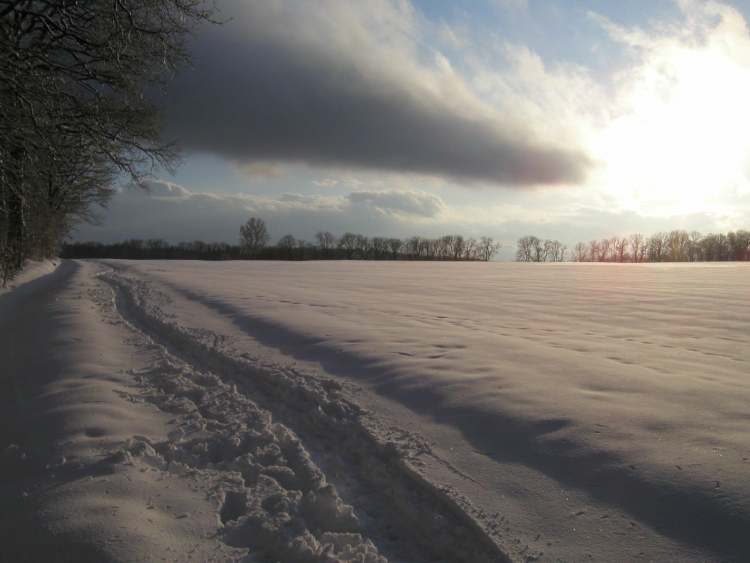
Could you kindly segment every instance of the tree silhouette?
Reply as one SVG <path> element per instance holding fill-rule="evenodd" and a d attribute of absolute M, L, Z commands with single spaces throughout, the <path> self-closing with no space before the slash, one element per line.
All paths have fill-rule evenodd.
<path fill-rule="evenodd" d="M 125 0 L 57 1 L 17 0 L 0 2 L 0 196 L 0 272 L 3 282 L 13 275 L 28 257 L 50 254 L 76 221 L 89 218 L 89 206 L 106 201 L 110 192 L 108 187 L 117 174 L 139 181 L 156 165 L 170 166 L 175 150 L 161 141 L 156 110 L 143 91 L 163 83 L 187 57 L 183 42 L 185 34 L 198 22 L 209 19 L 211 12 L 203 7 L 203 0 Z"/>
<path fill-rule="evenodd" d="M 240 246 L 250 255 L 256 254 L 258 250 L 266 246 L 270 239 L 265 222 L 261 219 L 250 217 L 245 224 L 240 227 Z"/>

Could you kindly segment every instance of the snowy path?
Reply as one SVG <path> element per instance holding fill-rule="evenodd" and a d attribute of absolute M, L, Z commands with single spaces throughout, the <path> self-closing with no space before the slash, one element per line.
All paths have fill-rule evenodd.
<path fill-rule="evenodd" d="M 159 452 L 176 442 L 171 436 L 186 432 L 188 420 L 175 416 L 171 396 L 160 392 L 146 377 L 157 366 L 164 366 L 164 352 L 126 327 L 112 306 L 112 290 L 96 279 L 97 266 L 64 262 L 57 271 L 1 302 L 3 337 L 0 355 L 4 360 L 1 450 L 0 561 L 218 561 L 239 560 L 245 550 L 236 550 L 217 538 L 217 515 L 229 486 L 219 476 L 190 473 L 185 467 L 167 463 Z M 158 377 L 180 374 L 163 369 L 157 370 Z M 135 385 L 138 373 L 142 384 Z"/>
<path fill-rule="evenodd" d="M 284 366 L 215 354 L 148 314 L 154 305 L 140 300 L 150 292 L 113 275 L 96 263 L 64 262 L 58 270 L 0 301 L 0 323 L 10 336 L 1 342 L 0 355 L 8 368 L 3 375 L 0 487 L 0 557 L 1 561 L 114 561 L 155 560 L 337 562 L 505 561 L 497 545 L 443 492 L 435 489 L 406 465 L 393 445 L 380 441 L 359 422 L 359 409 L 342 398 L 334 381 L 307 382 Z M 342 499 L 332 481 L 344 487 L 355 508 Z M 304 433 L 304 443 L 286 423 L 290 422 Z"/>
<path fill-rule="evenodd" d="M 748 553 L 747 421 L 750 387 L 746 379 L 750 314 L 745 284 L 748 268 L 694 268 L 688 277 L 674 268 L 561 267 L 524 270 L 515 265 L 300 263 L 64 262 L 55 272 L 0 297 L 0 347 L 4 362 L 0 441 L 0 560 L 32 560 L 70 553 L 68 560 L 184 560 L 436 562 L 630 560 L 746 560 Z"/>
<path fill-rule="evenodd" d="M 98 267 L 65 262 L 55 271 L 0 297 L 0 357 L 2 361 L 0 404 L 0 561 L 22 561 L 229 560 L 240 553 L 215 539 L 217 498 L 207 497 L 212 491 L 188 477 L 164 470 L 148 455 L 131 456 L 128 451 L 152 452 L 149 445 L 168 441 L 167 434 L 176 427 L 167 414 L 142 400 L 130 370 L 140 370 L 159 360 L 158 350 L 138 343 L 106 303 L 111 301 L 111 291 L 92 276 Z"/>
<path fill-rule="evenodd" d="M 340 393 L 341 385 L 330 379 L 311 378 L 284 362 L 278 363 L 267 357 L 260 359 L 245 354 L 227 353 L 218 346 L 222 338 L 202 326 L 193 330 L 171 323 L 159 306 L 167 304 L 165 295 L 153 292 L 147 283 L 106 273 L 103 277 L 115 287 L 118 311 L 137 329 L 166 348 L 171 358 L 179 359 L 193 368 L 217 374 L 221 382 L 264 407 L 267 413 L 299 434 L 316 459 L 290 463 L 291 477 L 279 472 L 273 460 L 252 464 L 252 468 L 234 467 L 235 459 L 227 467 L 240 470 L 247 483 L 257 478 L 256 472 L 274 479 L 293 496 L 300 490 L 304 495 L 301 512 L 308 494 L 307 488 L 331 490 L 334 515 L 316 515 L 312 523 L 308 514 L 303 514 L 310 529 L 350 532 L 366 532 L 391 561 L 416 562 L 503 561 L 507 558 L 476 522 L 457 506 L 448 491 L 439 490 L 423 479 L 404 460 L 398 446 L 419 451 L 430 448 L 406 430 L 397 429 L 373 432 L 362 421 L 362 410 Z M 224 522 L 233 532 L 228 535 L 234 546 L 240 537 L 252 548 L 257 548 L 258 524 L 242 509 L 238 510 L 238 523 Z M 283 546 L 269 553 L 286 561 L 329 561 L 325 559 L 298 557 Z M 340 502 L 335 488 L 327 488 L 326 479 L 346 491 L 346 500 L 354 506 L 355 511 Z M 313 483 L 297 483 L 293 475 L 301 472 L 315 472 Z M 263 497 L 265 492 L 251 486 L 244 494 L 249 498 Z M 275 542 L 281 543 L 301 523 L 293 523 Z M 271 521 L 276 515 L 267 512 L 260 520 Z M 243 402 L 235 406 L 240 413 L 248 408 Z M 279 508 L 283 516 L 290 509 L 286 504 Z M 392 431 L 398 435 L 399 442 L 390 441 Z M 292 454 L 282 447 L 283 457 L 289 459 Z M 331 544 L 325 536 L 320 545 Z"/>

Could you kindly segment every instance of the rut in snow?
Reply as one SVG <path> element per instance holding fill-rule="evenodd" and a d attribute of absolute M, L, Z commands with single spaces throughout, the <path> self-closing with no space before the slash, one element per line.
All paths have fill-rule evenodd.
<path fill-rule="evenodd" d="M 392 561 L 496 562 L 509 560 L 499 547 L 447 493 L 425 480 L 404 461 L 397 447 L 378 438 L 362 423 L 360 407 L 342 398 L 337 381 L 307 377 L 285 367 L 228 355 L 170 320 L 157 305 L 164 298 L 143 281 L 108 272 L 100 277 L 113 287 L 117 312 L 136 330 L 164 349 L 165 363 L 139 376 L 155 389 L 156 403 L 185 417 L 186 434 L 161 445 L 136 445 L 162 463 L 178 463 L 197 470 L 240 474 L 242 479 L 223 479 L 221 517 L 226 542 L 290 561 L 383 561 L 385 555 Z"/>

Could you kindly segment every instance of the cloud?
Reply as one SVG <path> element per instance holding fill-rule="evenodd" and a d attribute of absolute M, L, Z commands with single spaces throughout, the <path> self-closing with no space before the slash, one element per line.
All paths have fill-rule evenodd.
<path fill-rule="evenodd" d="M 178 184 L 158 179 L 149 179 L 141 183 L 142 185 L 152 197 L 185 197 L 190 195 L 189 191 Z"/>
<path fill-rule="evenodd" d="M 409 3 L 384 0 L 362 3 L 342 0 L 271 2 L 246 2 L 237 0 L 223 4 L 223 15 L 234 18 L 224 25 L 205 29 L 193 45 L 195 68 L 182 73 L 172 84 L 165 99 L 167 134 L 188 150 L 211 153 L 242 163 L 261 161 L 299 162 L 319 166 L 338 166 L 414 173 L 510 186 L 582 183 L 591 162 L 579 149 L 559 145 L 559 139 L 539 138 L 526 123 L 513 118 L 513 107 L 501 113 L 479 99 L 443 56 L 423 44 L 419 18 Z"/>
<path fill-rule="evenodd" d="M 602 82 L 593 77 L 589 68 L 570 62 L 548 62 L 528 46 L 509 42 L 501 38 L 487 46 L 481 45 L 474 46 L 467 58 L 471 68 L 473 88 L 483 99 L 506 112 L 513 112 L 519 120 L 533 124 L 537 132 L 547 138 L 563 139 L 574 146 L 585 144 L 592 130 L 597 128 L 609 118 L 609 108 L 612 94 L 606 90 Z"/>
<path fill-rule="evenodd" d="M 446 209 L 445 203 L 438 196 L 424 192 L 409 191 L 411 192 L 393 191 L 377 192 L 361 191 L 348 194 L 348 199 L 352 204 L 359 205 L 371 206 L 382 212 L 429 217 L 435 217 Z"/>
<path fill-rule="evenodd" d="M 163 238 L 174 242 L 197 239 L 209 241 L 235 241 L 239 227 L 250 215 L 265 219 L 274 238 L 289 233 L 312 241 L 316 231 L 323 229 L 339 232 L 352 231 L 370 234 L 394 234 L 403 237 L 424 226 L 424 222 L 437 219 L 447 207 L 441 198 L 435 195 L 417 191 L 354 192 L 343 196 L 287 193 L 274 197 L 245 194 L 226 194 L 193 192 L 179 185 L 161 180 L 153 180 L 148 183 L 148 191 L 132 187 L 119 190 L 104 213 L 104 221 L 96 225 L 80 225 L 74 235 L 75 240 L 117 241 L 132 238 Z"/>
<path fill-rule="evenodd" d="M 591 151 L 603 164 L 591 178 L 614 197 L 620 207 L 637 211 L 644 215 L 668 215 L 710 212 L 727 214 L 747 206 L 746 194 L 750 193 L 750 139 L 738 125 L 750 121 L 750 30 L 741 12 L 726 3 L 691 0 L 678 0 L 679 16 L 677 21 L 665 20 L 653 21 L 646 25 L 628 27 L 616 24 L 602 15 L 590 14 L 616 44 L 623 46 L 631 55 L 634 63 L 616 72 L 617 92 L 609 101 L 612 118 L 591 141 Z"/>
<path fill-rule="evenodd" d="M 244 174 L 250 177 L 261 177 L 265 178 L 274 177 L 278 177 L 282 175 L 282 172 L 279 166 L 274 163 L 258 161 L 259 162 L 239 163 L 237 164 L 237 168 Z"/>
<path fill-rule="evenodd" d="M 320 180 L 312 180 L 312 184 L 318 187 L 333 187 L 337 186 L 340 182 L 338 179 L 332 178 L 324 178 Z"/>

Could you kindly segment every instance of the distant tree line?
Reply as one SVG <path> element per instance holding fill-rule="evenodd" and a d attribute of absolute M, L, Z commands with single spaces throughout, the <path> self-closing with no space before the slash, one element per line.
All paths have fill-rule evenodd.
<path fill-rule="evenodd" d="M 557 240 L 545 239 L 544 240 L 534 236 L 526 236 L 519 239 L 517 245 L 516 260 L 520 262 L 562 262 L 566 260 L 567 252 L 567 248 L 564 244 Z"/>
<path fill-rule="evenodd" d="M 447 235 L 436 238 L 428 238 L 416 236 L 406 239 L 387 237 L 370 237 L 348 231 L 339 237 L 328 231 L 318 231 L 315 236 L 315 243 L 311 243 L 288 234 L 281 237 L 274 246 L 267 246 L 270 239 L 263 219 L 251 218 L 240 228 L 240 250 L 246 255 L 266 259 L 358 259 L 391 260 L 401 259 L 418 260 L 489 261 L 499 250 L 501 246 L 490 237 L 472 238 L 465 238 L 461 235 Z"/>
<path fill-rule="evenodd" d="M 674 230 L 667 232 L 660 232 L 647 237 L 639 233 L 628 236 L 607 238 L 577 243 L 568 255 L 566 248 L 556 241 L 544 241 L 532 236 L 522 237 L 518 242 L 516 260 L 527 262 L 561 261 L 568 260 L 582 262 L 683 262 L 706 261 L 750 261 L 750 231 L 740 230 L 723 233 L 704 235 L 696 231 Z"/>
<path fill-rule="evenodd" d="M 157 111 L 144 94 L 144 89 L 157 87 L 169 79 L 175 68 L 188 58 L 183 39 L 194 24 L 211 17 L 202 0 L 109 0 L 67 1 L 14 0 L 0 2 L 0 284 L 4 284 L 22 268 L 25 259 L 52 256 L 75 222 L 89 219 L 91 206 L 105 203 L 112 193 L 111 186 L 115 176 L 129 177 L 137 184 L 154 165 L 168 165 L 175 154 L 160 139 Z"/>
<path fill-rule="evenodd" d="M 582 262 L 676 262 L 709 261 L 750 261 L 750 231 L 741 230 L 724 233 L 702 235 L 696 231 L 674 230 L 667 232 L 660 232 L 648 237 L 638 233 L 625 237 L 615 237 L 578 243 L 574 248 L 572 260 Z"/>
<path fill-rule="evenodd" d="M 108 244 L 97 242 L 75 242 L 63 244 L 60 256 L 64 258 L 79 258 L 146 259 L 185 259 L 218 260 L 239 259 L 243 257 L 240 246 L 221 243 L 197 241 L 185 242 L 173 245 L 161 239 L 130 239 L 125 241 Z"/>
<path fill-rule="evenodd" d="M 160 239 L 136 239 L 110 244 L 94 242 L 80 242 L 64 244 L 61 256 L 67 258 L 178 259 L 226 260 L 231 259 L 300 260 L 348 260 L 352 259 L 369 260 L 439 260 L 462 261 L 490 261 L 502 246 L 489 237 L 465 238 L 461 235 L 446 235 L 435 239 L 416 236 L 405 239 L 389 237 L 371 237 L 349 232 L 339 236 L 327 231 L 318 232 L 313 243 L 287 235 L 282 236 L 274 245 L 269 245 L 270 238 L 265 223 L 259 218 L 250 218 L 240 229 L 240 238 L 238 246 L 225 243 L 207 243 L 202 241 L 184 242 L 174 245 Z"/>

